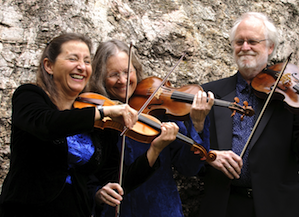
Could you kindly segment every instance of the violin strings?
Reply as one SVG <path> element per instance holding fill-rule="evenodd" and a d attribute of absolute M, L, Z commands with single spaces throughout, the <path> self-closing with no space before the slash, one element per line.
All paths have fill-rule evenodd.
<path fill-rule="evenodd" d="M 161 94 L 161 95 L 172 98 L 172 99 L 176 99 L 180 101 L 189 102 L 190 102 L 191 99 L 191 103 L 192 103 L 194 96 L 193 94 L 183 93 L 185 92 L 176 91 L 172 92 L 172 93 L 167 91 L 163 91 Z M 154 92 L 148 91 L 147 95 L 152 95 L 153 93 Z M 164 89 L 168 89 L 162 86 L 161 88 Z"/>
<path fill-rule="evenodd" d="M 187 53 L 184 53 L 179 60 L 172 69 L 165 77 L 161 83 L 152 94 L 143 105 L 138 112 L 138 115 L 140 115 L 148 105 L 155 96 L 155 95 L 159 90 L 161 86 L 162 88 L 162 85 L 164 85 L 170 75 L 182 60 L 186 54 Z"/>

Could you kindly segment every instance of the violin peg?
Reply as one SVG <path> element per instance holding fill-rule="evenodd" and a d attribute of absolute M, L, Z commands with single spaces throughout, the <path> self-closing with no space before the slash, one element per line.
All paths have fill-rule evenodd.
<path fill-rule="evenodd" d="M 238 97 L 234 97 L 234 101 L 237 103 L 241 102 L 240 101 Z"/>
<path fill-rule="evenodd" d="M 248 102 L 246 101 L 244 101 L 243 104 L 245 107 L 246 108 L 248 106 Z"/>
<path fill-rule="evenodd" d="M 240 120 L 243 121 L 244 117 L 244 113 L 242 116 L 241 114 Z"/>
<path fill-rule="evenodd" d="M 208 159 L 204 156 L 205 157 L 201 157 L 200 160 L 204 161 Z"/>
<path fill-rule="evenodd" d="M 194 154 L 200 154 L 200 150 L 197 148 L 193 146 L 190 148 L 190 151 L 194 152 Z"/>
<path fill-rule="evenodd" d="M 232 118 L 236 113 L 236 110 L 234 110 L 231 115 Z"/>

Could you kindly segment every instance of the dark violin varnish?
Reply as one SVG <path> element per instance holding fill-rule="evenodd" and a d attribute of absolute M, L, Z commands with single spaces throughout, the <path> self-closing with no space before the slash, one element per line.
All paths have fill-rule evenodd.
<path fill-rule="evenodd" d="M 293 64 L 288 63 L 275 91 L 272 98 L 274 100 L 280 100 L 284 101 L 287 109 L 294 113 L 299 113 L 299 70 L 297 66 Z M 266 98 L 271 91 L 275 83 L 284 64 L 283 63 L 279 63 L 272 66 L 267 67 L 252 80 L 251 85 L 255 91 L 256 95 L 261 98 Z"/>
<path fill-rule="evenodd" d="M 143 113 L 150 114 L 154 116 L 165 115 L 169 116 L 170 119 L 179 120 L 186 120 L 189 116 L 190 111 L 193 100 L 195 95 L 199 90 L 203 90 L 201 86 L 193 84 L 184 86 L 177 88 L 172 87 L 169 81 L 167 81 L 164 86 L 162 86 L 155 96 L 148 105 L 143 111 Z M 145 79 L 138 83 L 135 91 L 131 97 L 129 101 L 129 105 L 134 109 L 139 110 L 149 97 L 158 87 L 162 81 L 162 79 L 153 76 Z M 252 116 L 254 113 L 254 111 L 245 101 L 243 106 L 238 104 L 238 99 L 234 102 L 229 102 L 222 100 L 214 99 L 214 105 L 228 108 L 232 110 L 233 114 L 237 112 L 247 116 Z"/>
<path fill-rule="evenodd" d="M 161 130 L 161 122 L 156 118 L 150 115 L 141 113 L 138 118 L 137 122 L 132 129 L 126 131 L 125 135 L 137 141 L 144 143 L 149 143 L 153 141 L 159 134 Z M 100 105 L 105 106 L 110 106 L 117 105 L 121 102 L 111 100 L 99 94 L 93 93 L 81 93 L 72 106 L 76 108 L 81 108 Z M 200 156 L 202 160 L 213 161 L 216 159 L 216 154 L 211 151 L 207 152 L 207 151 L 204 147 L 197 143 L 192 139 L 184 135 L 185 134 L 178 133 L 176 138 L 190 146 L 192 151 Z M 96 121 L 94 126 L 101 129 L 110 128 L 122 132 L 124 128 L 123 125 L 110 119 L 105 117 L 103 120 Z"/>

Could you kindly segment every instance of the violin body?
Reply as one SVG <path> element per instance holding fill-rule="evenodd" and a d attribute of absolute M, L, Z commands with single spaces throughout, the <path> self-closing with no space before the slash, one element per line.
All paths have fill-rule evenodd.
<path fill-rule="evenodd" d="M 150 143 L 160 134 L 161 128 L 161 122 L 156 118 L 150 115 L 145 114 L 141 113 L 138 117 L 138 121 L 136 123 L 133 128 L 126 131 L 125 135 L 137 141 L 144 143 Z M 81 108 L 100 105 L 105 106 L 111 106 L 120 104 L 120 102 L 111 100 L 99 94 L 93 93 L 81 93 L 73 104 L 74 108 Z M 205 148 L 188 137 L 180 133 L 178 133 L 176 138 L 190 146 L 192 151 L 200 156 L 202 160 L 213 161 L 216 159 L 216 154 L 211 151 L 207 152 Z M 117 130 L 121 132 L 124 130 L 124 126 L 117 122 L 113 121 L 108 117 L 106 117 L 101 120 L 95 121 L 94 127 L 102 129 L 108 128 Z"/>
<path fill-rule="evenodd" d="M 288 63 L 275 91 L 273 95 L 273 100 L 280 100 L 284 101 L 287 109 L 296 114 L 299 114 L 299 70 L 297 66 L 293 64 Z M 271 92 L 272 88 L 276 82 L 276 81 L 283 66 L 283 63 L 279 63 L 272 66 L 266 68 L 260 73 L 252 80 L 251 85 L 253 88 L 256 95 L 260 98 L 266 98 L 269 93 Z"/>
<path fill-rule="evenodd" d="M 170 119 L 183 121 L 190 117 L 189 115 L 195 94 L 200 90 L 204 90 L 200 86 L 195 84 L 187 85 L 177 88 L 172 87 L 169 81 L 167 81 L 164 86 L 161 87 L 148 105 L 143 111 L 143 113 L 149 114 L 154 116 L 165 115 L 169 117 Z M 162 79 L 152 76 L 154 77 L 149 77 L 139 82 L 134 92 L 129 101 L 129 105 L 138 111 L 156 89 L 161 85 Z M 234 102 L 229 102 L 222 100 L 214 99 L 214 105 L 219 106 L 225 107 L 231 109 L 233 112 L 232 116 L 237 112 L 242 114 L 241 120 L 245 116 L 251 116 L 255 113 L 251 106 L 248 106 L 248 103 L 244 102 L 244 106 L 240 106 L 238 103 L 238 99 Z"/>
<path fill-rule="evenodd" d="M 141 122 L 142 121 L 137 121 L 133 128 L 129 130 L 126 132 L 126 136 L 127 136 L 136 140 L 137 141 L 144 143 L 150 143 L 159 133 L 159 131 L 148 125 Z M 77 99 L 74 103 L 73 107 L 78 108 L 82 108 L 92 106 L 94 107 L 98 105 L 107 106 L 111 106 L 120 104 L 119 102 L 115 101 L 113 101 L 101 95 L 94 93 L 82 93 Z M 94 126 L 94 127 L 102 129 L 108 128 L 113 129 L 119 131 L 123 131 L 124 127 L 122 124 L 111 120 L 111 119 L 107 117 L 102 120 L 95 121 Z M 150 116 L 151 115 L 142 114 L 142 115 L 147 117 L 148 119 L 153 121 L 157 123 L 158 124 L 162 124 L 159 120 L 154 117 Z"/>
<path fill-rule="evenodd" d="M 171 96 L 178 92 L 183 93 L 195 95 L 199 90 L 203 90 L 200 86 L 196 85 L 188 85 L 177 88 L 172 87 L 170 82 L 168 81 L 160 88 L 153 99 L 143 111 L 143 113 L 149 114 L 154 116 L 163 115 L 167 115 L 170 119 L 179 120 L 185 120 L 188 116 L 190 112 L 191 107 L 191 103 L 186 103 L 182 100 L 183 101 L 173 99 Z M 159 86 L 163 80 L 157 77 L 153 76 L 145 79 L 139 82 L 134 93 L 131 97 L 129 101 L 129 105 L 138 111 L 151 95 Z"/>

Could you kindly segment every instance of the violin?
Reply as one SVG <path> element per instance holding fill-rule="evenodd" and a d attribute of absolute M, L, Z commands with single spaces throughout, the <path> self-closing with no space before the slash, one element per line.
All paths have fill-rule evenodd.
<path fill-rule="evenodd" d="M 130 138 L 143 143 L 149 143 L 153 141 L 159 134 L 161 130 L 161 122 L 156 118 L 152 116 L 147 114 L 142 113 L 138 116 L 138 120 L 133 128 L 126 131 L 125 135 Z M 81 108 L 93 106 L 94 107 L 100 105 L 105 106 L 109 106 L 118 105 L 122 103 L 120 102 L 111 100 L 99 94 L 93 93 L 81 93 L 77 98 L 73 104 L 74 108 Z M 178 132 L 176 138 L 190 146 L 192 151 L 193 151 L 197 154 L 199 154 L 202 160 L 213 161 L 216 159 L 216 154 L 213 152 L 209 152 L 202 146 L 190 138 Z M 123 124 L 113 121 L 109 117 L 105 117 L 101 120 L 95 121 L 94 126 L 101 129 L 110 128 L 122 132 L 124 128 Z"/>
<path fill-rule="evenodd" d="M 144 110 L 143 112 L 154 116 L 161 115 L 161 114 L 166 115 L 173 119 L 182 121 L 187 119 L 189 115 L 192 103 L 195 95 L 199 90 L 204 90 L 198 85 L 192 84 L 183 86 L 179 88 L 171 87 L 171 83 L 168 81 L 160 88 L 153 99 Z M 159 85 L 163 79 L 153 76 L 145 79 L 139 82 L 134 92 L 129 101 L 129 105 L 138 111 L 147 99 Z M 244 116 L 251 116 L 255 113 L 251 106 L 245 101 L 243 106 L 239 105 L 239 99 L 235 97 L 235 102 L 229 102 L 222 100 L 214 99 L 214 105 L 228 108 L 233 111 L 232 116 L 237 112 L 242 114 L 241 119 L 242 120 Z"/>
<path fill-rule="evenodd" d="M 280 100 L 284 101 L 287 109 L 296 114 L 298 114 L 299 112 L 299 70 L 297 66 L 293 64 L 288 63 L 282 76 L 273 95 L 273 100 Z M 283 63 L 279 63 L 274 65 L 264 68 L 262 72 L 260 73 L 252 80 L 251 85 L 257 97 L 264 99 L 269 94 L 273 87 L 275 83 L 284 64 Z"/>

